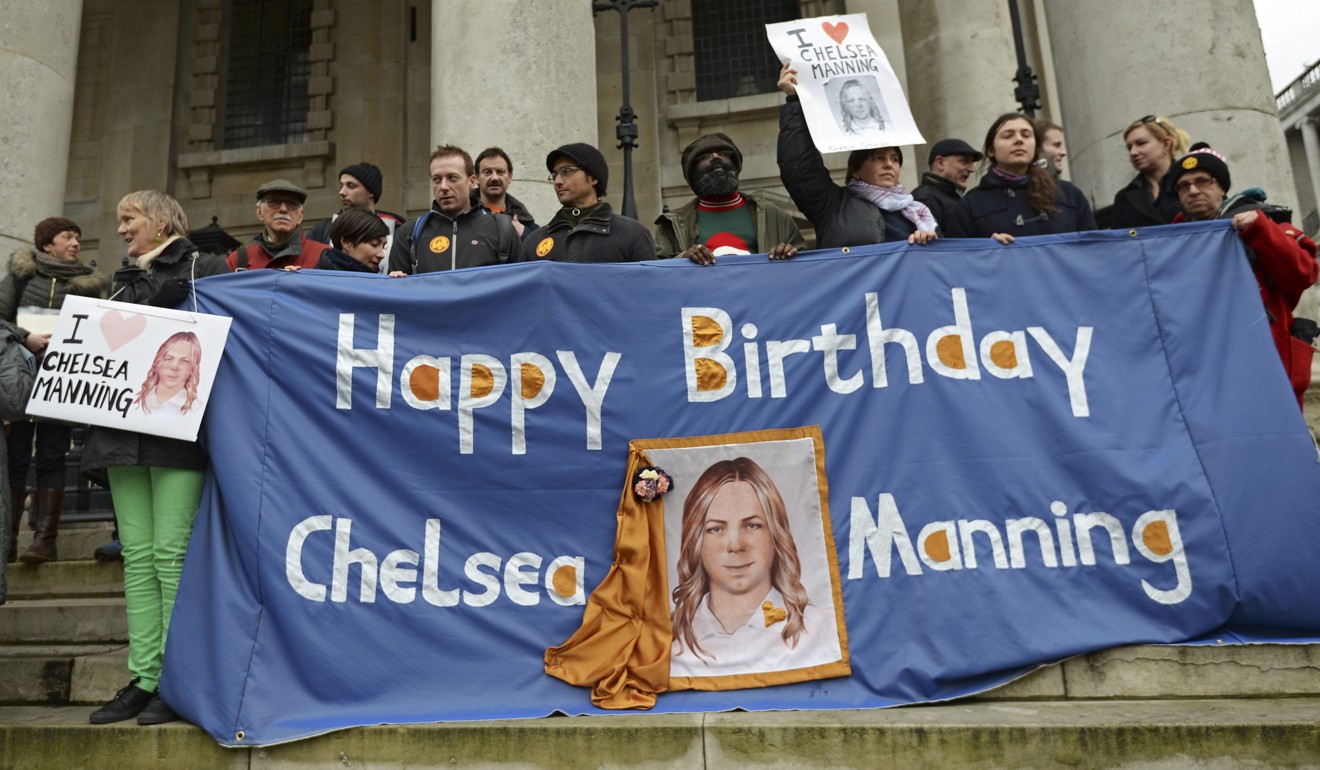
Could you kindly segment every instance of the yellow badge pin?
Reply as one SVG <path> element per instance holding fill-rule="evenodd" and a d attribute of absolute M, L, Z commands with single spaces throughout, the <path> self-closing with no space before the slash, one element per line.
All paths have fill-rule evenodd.
<path fill-rule="evenodd" d="M 554 241 L 552 237 L 547 237 L 538 243 L 536 250 L 536 255 L 541 258 L 545 257 L 553 248 L 554 244 Z"/>
<path fill-rule="evenodd" d="M 450 240 L 447 236 L 441 235 L 432 239 L 429 244 L 430 251 L 434 253 L 442 253 L 448 250 L 450 245 Z"/>
<path fill-rule="evenodd" d="M 1194 157 L 1188 157 L 1183 160 L 1181 166 L 1185 169 L 1189 170 L 1195 168 L 1198 163 L 1198 159 Z"/>

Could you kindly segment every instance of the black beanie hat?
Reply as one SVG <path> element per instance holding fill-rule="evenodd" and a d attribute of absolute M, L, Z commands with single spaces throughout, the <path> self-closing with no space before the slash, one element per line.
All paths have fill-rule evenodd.
<path fill-rule="evenodd" d="M 377 205 L 381 199 L 383 184 L 383 176 L 381 170 L 373 164 L 365 162 L 361 162 L 344 167 L 340 172 L 340 175 L 351 175 L 361 182 L 372 195 Z"/>
<path fill-rule="evenodd" d="M 1225 193 L 1230 190 L 1231 178 L 1228 166 L 1222 154 L 1210 147 L 1207 143 L 1199 142 L 1194 144 L 1188 154 L 1177 160 L 1171 167 L 1169 174 L 1171 178 L 1169 184 L 1175 186 L 1182 175 L 1193 170 L 1201 170 L 1210 174 L 1219 184 Z"/>
<path fill-rule="evenodd" d="M 81 239 L 81 228 L 72 220 L 60 217 L 50 217 L 39 222 L 36 226 L 34 232 L 34 243 L 38 251 L 43 251 L 45 246 L 53 243 L 56 236 L 65 231 L 75 231 Z"/>
<path fill-rule="evenodd" d="M 734 157 L 735 170 L 740 173 L 743 165 L 743 155 L 730 137 L 724 133 L 714 132 L 699 137 L 687 146 L 684 150 L 681 157 L 682 168 L 685 181 L 691 184 L 691 175 L 698 159 L 708 153 L 724 150 L 730 150 Z"/>
<path fill-rule="evenodd" d="M 585 143 L 571 143 L 559 147 L 548 154 L 546 159 L 547 169 L 553 172 L 553 161 L 560 156 L 567 157 L 588 174 L 598 180 L 595 189 L 598 197 L 605 197 L 608 178 L 608 167 L 602 153 L 592 145 Z"/>

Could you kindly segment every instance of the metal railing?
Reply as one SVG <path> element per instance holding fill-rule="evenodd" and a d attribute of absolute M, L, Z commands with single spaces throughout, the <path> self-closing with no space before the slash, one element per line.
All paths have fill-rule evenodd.
<path fill-rule="evenodd" d="M 1280 118 L 1284 117 L 1290 107 L 1300 102 L 1303 95 L 1315 89 L 1320 87 L 1320 61 L 1317 61 L 1283 90 L 1276 95 L 1276 105 Z"/>

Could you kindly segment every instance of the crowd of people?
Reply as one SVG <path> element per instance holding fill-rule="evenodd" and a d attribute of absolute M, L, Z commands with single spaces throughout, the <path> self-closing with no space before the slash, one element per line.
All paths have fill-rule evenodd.
<path fill-rule="evenodd" d="M 70 427 L 62 422 L 22 418 L 22 392 L 31 385 L 32 357 L 43 354 L 51 335 L 18 328 L 19 307 L 57 311 L 70 294 L 173 308 L 186 298 L 193 280 L 230 271 L 311 268 L 405 276 L 470 267 L 541 260 L 595 264 L 681 257 L 709 267 L 723 254 L 766 254 L 770 260 L 789 259 L 808 246 L 794 216 L 761 192 L 740 190 L 743 155 L 730 135 L 711 132 L 692 141 L 681 154 L 682 174 L 696 197 L 657 219 L 654 230 L 615 212 L 606 200 L 610 170 L 600 150 L 588 143 L 567 143 L 548 152 L 544 163 L 560 207 L 543 226 L 510 193 L 514 161 L 497 146 L 472 157 L 460 147 L 440 144 L 426 161 L 434 199 L 428 211 L 410 220 L 378 208 L 383 188 L 382 171 L 368 161 L 348 165 L 339 172 L 340 212 L 304 232 L 306 191 L 287 179 L 274 179 L 257 188 L 255 214 L 262 232 L 223 258 L 202 252 L 188 240 L 188 220 L 179 202 L 162 191 L 133 191 L 118 203 L 118 222 L 128 258 L 109 286 L 80 256 L 81 228 L 73 221 L 55 216 L 37 223 L 33 248 L 13 254 L 0 293 L 0 414 L 7 418 L 7 472 L 12 494 L 0 496 L 7 561 L 35 565 L 55 559 Z M 870 147 L 849 154 L 844 184 L 836 183 L 808 132 L 794 69 L 784 65 L 777 85 L 784 92 L 777 151 L 782 183 L 802 215 L 813 225 L 818 249 L 900 241 L 919 247 L 940 238 L 987 238 L 1009 247 L 1018 237 L 1095 230 L 1097 221 L 1084 193 L 1060 176 L 1066 152 L 1063 127 L 1010 112 L 992 121 L 979 150 L 957 137 L 933 142 L 921 184 L 909 193 L 898 181 L 905 158 L 900 147 Z M 209 458 L 198 443 L 94 426 L 87 436 L 81 471 L 110 488 L 122 549 L 130 647 L 130 682 L 89 718 L 97 724 L 133 719 L 155 725 L 178 718 L 157 692 L 166 633 Z M 1166 117 L 1149 114 L 1131 123 L 1122 135 L 1136 176 L 1115 195 L 1110 224 L 1119 229 L 1226 218 L 1245 244 L 1278 352 L 1299 399 L 1309 383 L 1314 326 L 1292 318 L 1300 294 L 1317 280 L 1316 245 L 1287 221 L 1287 210 L 1268 205 L 1259 189 L 1233 195 L 1227 159 L 1206 144 L 1195 144 Z M 169 393 L 154 397 L 190 406 L 185 385 L 199 365 L 186 340 L 178 340 Z M 16 540 L 33 465 L 32 544 L 19 553 Z M 844 90 L 839 108 L 862 123 L 882 121 Z M 967 189 L 978 162 L 985 170 L 976 188 Z M 117 544 L 105 550 L 105 558 L 121 557 Z"/>

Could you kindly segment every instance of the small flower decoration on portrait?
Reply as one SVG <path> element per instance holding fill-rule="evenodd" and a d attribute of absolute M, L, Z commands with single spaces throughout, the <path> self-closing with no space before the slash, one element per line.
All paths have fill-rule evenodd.
<path fill-rule="evenodd" d="M 633 487 L 635 494 L 645 502 L 650 502 L 666 493 L 672 486 L 672 477 L 665 471 L 657 467 L 648 466 L 639 470 L 634 479 Z"/>

